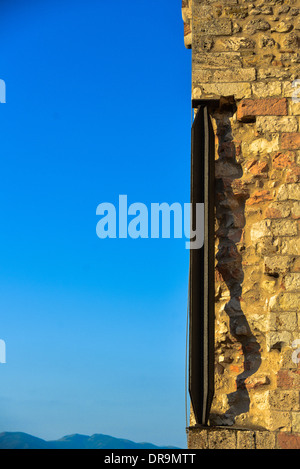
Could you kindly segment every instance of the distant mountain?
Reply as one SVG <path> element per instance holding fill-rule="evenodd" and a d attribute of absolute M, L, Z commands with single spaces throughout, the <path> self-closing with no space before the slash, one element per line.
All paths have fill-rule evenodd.
<path fill-rule="evenodd" d="M 159 447 L 149 443 L 137 443 L 129 440 L 116 438 L 106 435 L 100 434 L 96 434 L 89 436 L 77 434 L 65 436 L 58 440 L 52 441 L 48 441 L 20 432 L 5 432 L 0 434 L 0 449 L 154 449 L 179 449 L 171 446 Z"/>
<path fill-rule="evenodd" d="M 47 442 L 41 439 L 37 438 L 25 433 L 17 432 L 12 433 L 6 432 L 0 434 L 0 449 L 48 449 Z"/>

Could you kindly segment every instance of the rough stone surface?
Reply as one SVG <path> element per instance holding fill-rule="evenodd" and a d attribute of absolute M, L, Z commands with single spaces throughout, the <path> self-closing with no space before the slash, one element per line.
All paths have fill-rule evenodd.
<path fill-rule="evenodd" d="M 189 449 L 237 449 L 241 450 L 260 449 L 283 449 L 300 448 L 300 435 L 294 435 L 290 433 L 275 432 L 271 432 L 260 429 L 253 429 L 245 430 L 240 428 L 228 427 L 209 427 L 205 428 L 197 427 L 190 427 L 188 433 L 188 445 Z"/>
<path fill-rule="evenodd" d="M 269 116 L 263 117 L 259 116 L 256 120 L 256 127 L 258 132 L 263 133 L 269 132 L 273 133 L 282 132 L 297 132 L 298 128 L 298 119 L 293 116 L 285 117 Z"/>
<path fill-rule="evenodd" d="M 209 108 L 215 136 L 216 163 L 215 184 L 216 211 L 215 216 L 216 251 L 215 294 L 215 392 L 208 428 L 200 429 L 196 426 L 192 408 L 189 432 L 189 448 L 280 449 L 300 448 L 300 366 L 294 358 L 300 358 L 300 309 L 300 52 L 299 48 L 300 28 L 300 0 L 238 0 L 183 0 L 184 40 L 186 47 L 192 48 L 192 99 L 220 99 L 220 106 Z"/>

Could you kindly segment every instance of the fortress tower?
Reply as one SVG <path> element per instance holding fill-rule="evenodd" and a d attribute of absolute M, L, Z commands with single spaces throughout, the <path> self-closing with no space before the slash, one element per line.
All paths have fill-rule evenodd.
<path fill-rule="evenodd" d="M 185 46 L 192 49 L 192 101 L 196 114 L 198 104 L 207 103 L 215 137 L 215 274 L 214 395 L 207 428 L 197 425 L 192 408 L 189 422 L 188 443 L 190 449 L 234 448 L 239 449 L 300 449 L 300 295 L 300 0 L 183 0 L 182 8 Z"/>

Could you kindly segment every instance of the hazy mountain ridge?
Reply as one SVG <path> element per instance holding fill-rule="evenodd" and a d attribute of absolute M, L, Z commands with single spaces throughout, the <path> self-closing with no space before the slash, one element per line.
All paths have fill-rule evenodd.
<path fill-rule="evenodd" d="M 117 438 L 107 435 L 99 434 L 95 434 L 91 436 L 76 434 L 65 436 L 58 440 L 48 441 L 44 440 L 22 432 L 5 432 L 0 434 L 0 449 L 154 449 L 177 449 L 176 447 L 170 446 L 156 446 L 150 443 L 137 443 L 130 440 Z"/>

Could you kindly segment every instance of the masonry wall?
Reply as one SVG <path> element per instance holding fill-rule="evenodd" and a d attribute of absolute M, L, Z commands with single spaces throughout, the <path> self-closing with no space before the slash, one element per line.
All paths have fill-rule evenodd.
<path fill-rule="evenodd" d="M 259 442 L 259 446 L 282 448 L 300 448 L 300 372 L 296 340 L 300 340 L 300 104 L 300 79 L 300 59 L 299 48 L 300 26 L 300 0 L 226 0 L 183 0 L 184 40 L 187 48 L 192 48 L 192 99 L 222 99 L 219 110 L 210 110 L 216 137 L 216 275 L 215 282 L 216 352 L 215 371 L 216 387 L 210 422 L 210 431 L 197 428 L 191 411 L 189 447 L 208 448 L 215 435 L 219 435 L 223 446 L 234 440 L 236 445 L 238 441 Z"/>

